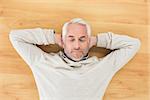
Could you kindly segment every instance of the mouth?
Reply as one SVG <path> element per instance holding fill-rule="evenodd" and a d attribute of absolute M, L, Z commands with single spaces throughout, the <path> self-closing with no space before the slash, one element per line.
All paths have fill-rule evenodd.
<path fill-rule="evenodd" d="M 81 51 L 75 50 L 77 51 L 72 51 L 72 53 L 82 53 L 82 51 Z"/>

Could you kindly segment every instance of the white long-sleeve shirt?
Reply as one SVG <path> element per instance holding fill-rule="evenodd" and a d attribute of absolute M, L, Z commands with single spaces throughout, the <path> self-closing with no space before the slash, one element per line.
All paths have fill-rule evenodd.
<path fill-rule="evenodd" d="M 13 46 L 19 54 L 25 61 L 29 66 L 31 69 L 33 73 L 38 90 L 40 100 L 102 100 L 103 97 L 106 89 L 108 85 L 115 73 L 119 70 L 135 55 L 138 50 L 140 46 L 140 40 L 126 35 L 118 35 L 111 32 L 103 33 L 98 34 L 97 37 L 98 35 L 97 47 L 102 47 L 113 50 L 113 51 L 104 57 L 102 58 L 98 58 L 95 56 L 89 57 L 88 59 L 77 62 L 74 62 L 64 56 L 63 52 L 53 53 L 47 53 L 43 51 L 34 44 L 42 45 L 55 44 L 54 31 L 53 29 L 46 29 L 37 28 L 33 29 L 13 30 L 12 30 L 9 35 L 10 40 Z M 70 67 L 73 66 L 75 67 Z"/>

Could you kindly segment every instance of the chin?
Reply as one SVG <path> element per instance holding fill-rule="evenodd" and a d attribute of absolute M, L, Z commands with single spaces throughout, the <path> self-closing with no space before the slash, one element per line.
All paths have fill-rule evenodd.
<path fill-rule="evenodd" d="M 75 61 L 79 61 L 84 57 L 76 58 L 72 57 L 71 59 Z"/>
<path fill-rule="evenodd" d="M 76 54 L 69 53 L 65 52 L 67 56 L 71 59 L 75 61 L 79 61 L 85 56 L 83 54 L 76 56 Z"/>

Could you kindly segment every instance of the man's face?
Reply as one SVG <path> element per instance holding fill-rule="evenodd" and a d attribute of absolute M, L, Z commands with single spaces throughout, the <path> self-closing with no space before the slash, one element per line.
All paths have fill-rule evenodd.
<path fill-rule="evenodd" d="M 76 61 L 79 61 L 80 60 L 88 53 L 89 49 L 89 41 L 90 41 L 89 37 L 87 33 L 87 30 L 85 25 L 77 24 L 69 24 L 67 28 L 67 34 L 64 39 L 63 41 L 63 45 L 64 51 L 65 52 L 67 56 Z"/>

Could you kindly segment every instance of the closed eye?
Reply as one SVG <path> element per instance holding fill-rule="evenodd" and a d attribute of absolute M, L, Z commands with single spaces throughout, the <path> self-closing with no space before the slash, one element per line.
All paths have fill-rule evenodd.
<path fill-rule="evenodd" d="M 74 41 L 76 40 L 74 39 L 69 39 L 69 41 L 73 42 Z"/>
<path fill-rule="evenodd" d="M 83 42 L 86 41 L 86 37 L 85 36 L 81 36 L 83 37 L 80 37 L 79 41 Z"/>
<path fill-rule="evenodd" d="M 82 39 L 84 38 L 80 39 L 78 40 L 82 42 L 83 42 L 87 39 Z"/>

